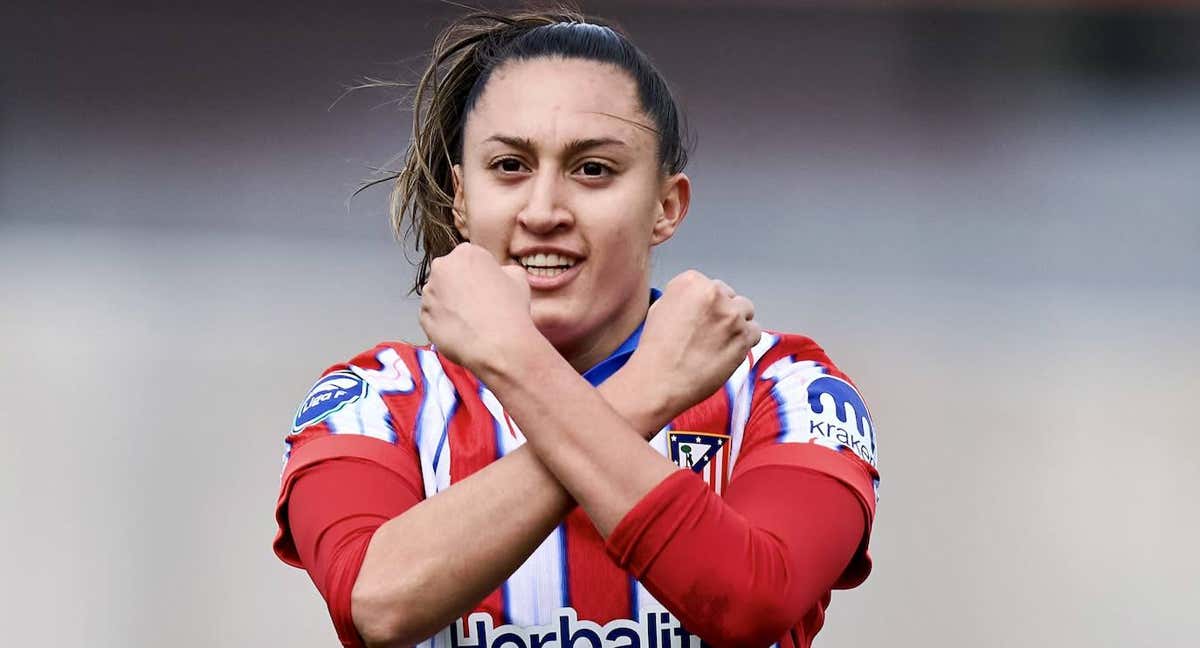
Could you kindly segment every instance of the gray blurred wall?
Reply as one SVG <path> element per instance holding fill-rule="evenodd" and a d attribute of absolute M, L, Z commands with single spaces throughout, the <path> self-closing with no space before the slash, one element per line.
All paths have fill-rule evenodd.
<path fill-rule="evenodd" d="M 587 7 L 621 21 L 671 78 L 697 133 L 694 205 L 682 231 L 656 258 L 658 283 L 691 266 L 722 278 L 753 298 L 767 327 L 809 333 L 861 384 L 880 428 L 882 488 L 872 547 L 876 572 L 858 591 L 837 592 L 818 646 L 1186 646 L 1200 633 L 1195 411 L 1200 373 L 1200 15 L 1183 12 L 872 10 L 781 3 L 594 3 Z M 283 436 L 297 401 L 323 368 L 383 339 L 421 340 L 405 255 L 389 238 L 382 190 L 347 201 L 357 182 L 404 147 L 409 120 L 387 95 L 356 93 L 329 107 L 361 75 L 394 75 L 411 66 L 452 7 L 430 3 L 294 3 L 190 8 L 11 5 L 0 11 L 0 363 L 2 559 L 8 585 L 0 595 L 0 644 L 71 646 L 336 646 L 323 604 L 304 574 L 281 564 L 270 551 Z"/>

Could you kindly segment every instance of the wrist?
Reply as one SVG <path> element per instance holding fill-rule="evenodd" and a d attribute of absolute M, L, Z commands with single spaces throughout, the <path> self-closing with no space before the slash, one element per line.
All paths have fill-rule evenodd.
<path fill-rule="evenodd" d="M 651 372 L 646 370 L 635 352 L 624 367 L 601 385 L 600 390 L 609 402 L 643 437 L 650 439 L 656 434 L 679 412 L 663 388 L 663 383 Z"/>
<path fill-rule="evenodd" d="M 562 359 L 541 333 L 531 323 L 526 327 L 520 327 L 500 335 L 500 343 L 478 359 L 470 369 L 486 384 L 492 385 L 511 380 L 521 380 L 523 376 L 536 375 L 540 363 L 543 367 L 550 357 Z"/>

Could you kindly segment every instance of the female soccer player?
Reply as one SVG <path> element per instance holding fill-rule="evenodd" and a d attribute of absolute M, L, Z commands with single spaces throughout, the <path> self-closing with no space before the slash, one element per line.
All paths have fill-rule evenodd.
<path fill-rule="evenodd" d="M 759 331 L 750 300 L 693 270 L 676 277 L 660 292 L 649 288 L 650 249 L 672 237 L 687 212 L 691 195 L 677 106 L 655 67 L 622 33 L 570 12 L 467 16 L 442 34 L 417 91 L 413 141 L 396 185 L 394 225 L 413 234 L 424 255 L 415 284 L 423 296 L 420 320 L 431 346 L 387 342 L 327 371 L 303 401 L 294 419 L 277 511 L 276 553 L 312 575 L 344 646 L 538 647 L 808 646 L 822 624 L 831 589 L 857 586 L 870 571 L 867 543 L 875 506 L 875 438 L 866 407 L 850 382 L 808 337 Z"/>

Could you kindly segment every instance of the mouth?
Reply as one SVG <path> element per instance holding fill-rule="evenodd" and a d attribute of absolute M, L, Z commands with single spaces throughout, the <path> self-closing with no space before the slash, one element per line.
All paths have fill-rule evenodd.
<path fill-rule="evenodd" d="M 558 253 L 535 253 L 513 258 L 517 263 L 522 266 L 531 277 L 552 278 L 565 274 L 580 263 L 581 259 Z"/>

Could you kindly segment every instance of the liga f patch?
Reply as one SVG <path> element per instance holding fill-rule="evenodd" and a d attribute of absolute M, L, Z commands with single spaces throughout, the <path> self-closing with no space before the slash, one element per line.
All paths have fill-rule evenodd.
<path fill-rule="evenodd" d="M 680 468 L 688 468 L 700 475 L 718 494 L 722 494 L 728 483 L 729 464 L 731 443 L 730 436 L 712 433 L 684 431 L 668 431 L 668 445 L 671 460 Z"/>
<path fill-rule="evenodd" d="M 331 373 L 320 379 L 311 389 L 296 413 L 292 429 L 293 433 L 320 422 L 339 410 L 365 396 L 368 384 L 360 377 L 351 371 L 342 370 Z"/>

